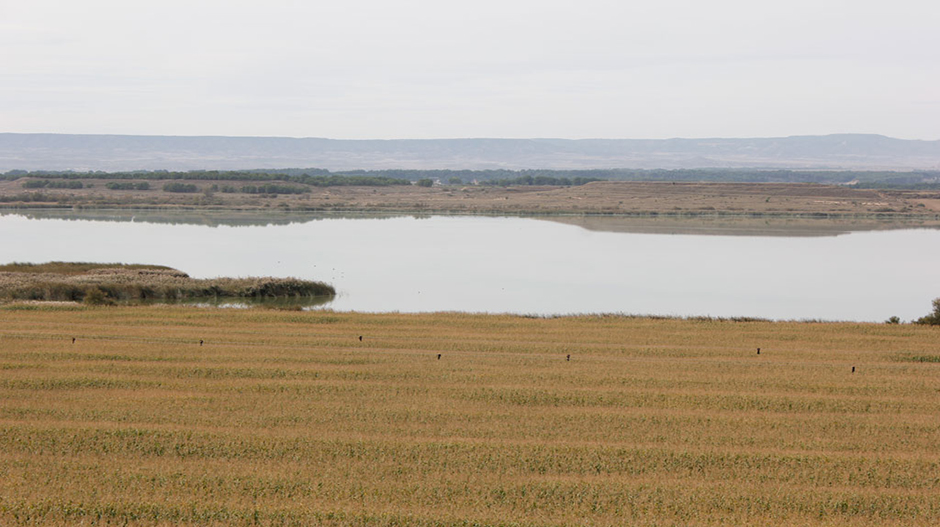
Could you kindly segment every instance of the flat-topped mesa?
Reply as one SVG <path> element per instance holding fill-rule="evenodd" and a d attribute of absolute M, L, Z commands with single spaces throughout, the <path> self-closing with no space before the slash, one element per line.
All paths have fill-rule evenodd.
<path fill-rule="evenodd" d="M 149 301 L 212 298 L 242 298 L 246 299 L 309 298 L 335 295 L 335 289 L 327 283 L 290 278 L 260 277 L 195 279 L 182 271 L 162 266 L 52 262 L 45 264 L 12 264 L 0 266 L 0 300 L 79 301 L 94 303 Z"/>

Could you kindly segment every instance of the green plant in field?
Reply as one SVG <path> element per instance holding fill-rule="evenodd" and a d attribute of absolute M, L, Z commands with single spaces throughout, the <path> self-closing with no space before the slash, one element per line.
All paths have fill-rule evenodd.
<path fill-rule="evenodd" d="M 884 322 L 887 324 L 899 324 L 900 322 L 900 318 L 896 316 L 892 316 Z"/>
<path fill-rule="evenodd" d="M 940 363 L 940 355 L 904 355 L 898 358 L 900 361 L 922 363 Z"/>

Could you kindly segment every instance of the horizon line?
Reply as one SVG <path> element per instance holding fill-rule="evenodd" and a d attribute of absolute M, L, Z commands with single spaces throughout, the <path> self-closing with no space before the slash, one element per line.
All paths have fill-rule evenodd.
<path fill-rule="evenodd" d="M 165 138 L 209 138 L 315 140 L 338 141 L 380 141 L 384 142 L 403 141 L 445 141 L 474 140 L 523 141 L 661 141 L 687 140 L 692 141 L 715 140 L 758 140 L 839 137 L 874 137 L 902 141 L 938 142 L 940 139 L 907 139 L 876 133 L 852 132 L 843 132 L 824 134 L 801 134 L 781 136 L 741 136 L 737 137 L 725 136 L 686 137 L 678 136 L 663 138 L 596 137 L 573 138 L 555 137 L 495 137 L 479 136 L 457 137 L 421 138 L 339 138 L 316 136 L 256 135 L 229 135 L 209 134 L 187 135 L 155 134 L 105 133 L 24 132 L 0 132 L 0 136 L 5 135 L 36 136 L 77 136 L 100 137 L 142 137 Z"/>

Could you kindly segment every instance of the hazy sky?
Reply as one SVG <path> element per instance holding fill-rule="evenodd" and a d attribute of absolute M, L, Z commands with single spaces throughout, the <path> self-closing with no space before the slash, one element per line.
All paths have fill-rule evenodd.
<path fill-rule="evenodd" d="M 936 0 L 746 0 L 645 0 L 503 0 L 449 1 L 443 0 L 225 1 L 0 0 L 0 132 L 106 133 L 180 135 L 244 135 L 350 138 L 532 137 L 587 138 L 747 137 L 857 132 L 915 139 L 940 139 L 940 3 Z"/>

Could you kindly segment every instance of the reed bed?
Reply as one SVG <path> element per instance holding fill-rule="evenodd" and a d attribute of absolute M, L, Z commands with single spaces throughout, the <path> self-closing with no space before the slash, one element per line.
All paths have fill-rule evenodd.
<path fill-rule="evenodd" d="M 51 262 L 46 264 L 11 264 L 0 267 L 0 300 L 69 301 L 103 304 L 116 301 L 129 302 L 145 300 L 165 300 L 170 301 L 219 297 L 248 298 L 298 298 L 336 295 L 333 287 L 325 283 L 289 278 L 274 278 L 270 277 L 195 279 L 180 271 L 161 266 Z"/>
<path fill-rule="evenodd" d="M 450 314 L 421 315 L 202 309 L 170 306 L 93 307 L 70 304 L 8 304 L 0 312 L 0 525 L 423 525 L 427 526 L 682 525 L 937 525 L 940 516 L 940 363 L 919 358 L 937 356 L 940 330 L 929 326 L 664 319 L 606 316 L 543 318 Z"/>

